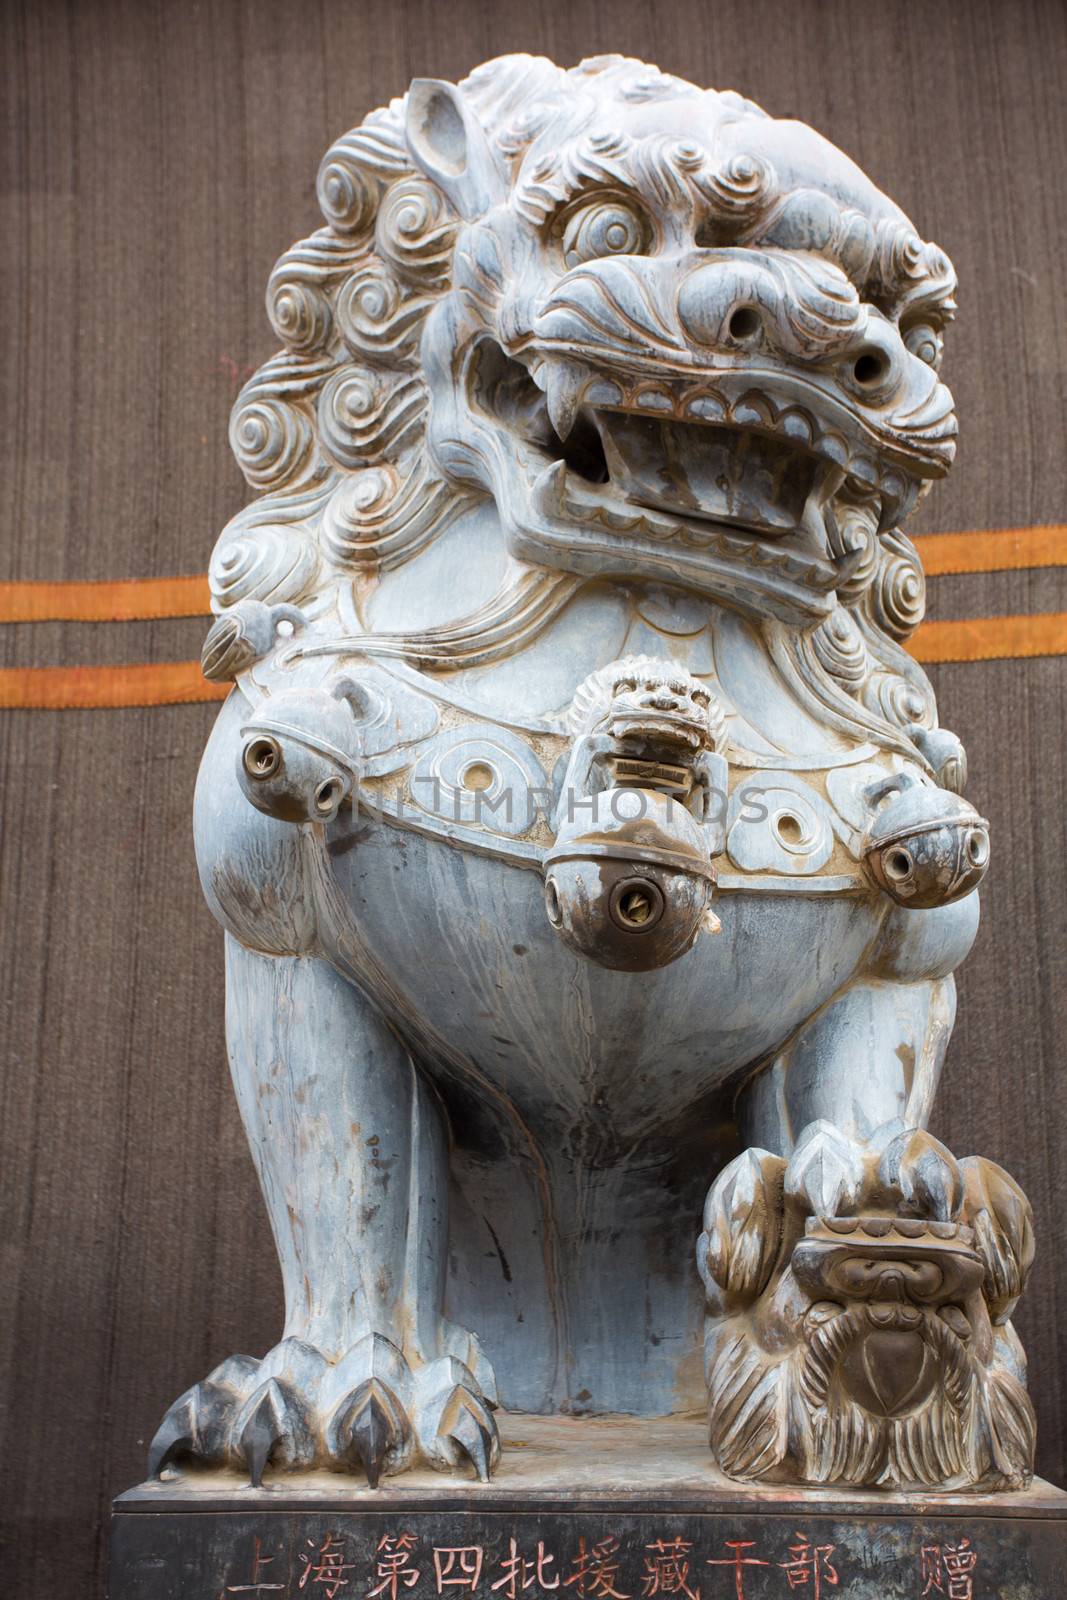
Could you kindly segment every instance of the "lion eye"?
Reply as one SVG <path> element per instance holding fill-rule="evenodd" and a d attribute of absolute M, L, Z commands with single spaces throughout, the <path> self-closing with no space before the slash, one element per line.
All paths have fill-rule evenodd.
<path fill-rule="evenodd" d="M 940 367 L 942 352 L 942 337 L 930 324 L 920 323 L 912 326 L 904 335 L 904 343 L 909 352 L 936 370 Z"/>
<path fill-rule="evenodd" d="M 602 198 L 583 205 L 568 217 L 563 234 L 563 250 L 566 267 L 571 268 L 593 259 L 614 255 L 630 255 L 643 253 L 647 248 L 650 230 L 647 220 L 630 202 L 617 198 Z"/>

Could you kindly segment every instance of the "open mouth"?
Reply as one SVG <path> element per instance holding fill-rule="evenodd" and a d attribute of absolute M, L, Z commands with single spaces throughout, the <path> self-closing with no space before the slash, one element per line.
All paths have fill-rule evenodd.
<path fill-rule="evenodd" d="M 637 504 L 738 525 L 771 537 L 786 536 L 799 530 L 816 475 L 817 458 L 805 450 L 772 436 L 699 422 L 687 422 L 619 410 L 598 409 L 593 413 L 613 486 Z"/>
<path fill-rule="evenodd" d="M 702 742 L 702 729 L 680 713 L 665 712 L 651 708 L 615 713 L 612 719 L 610 733 L 613 738 L 627 742 L 645 742 L 676 746 L 682 749 L 698 749 Z"/>
<path fill-rule="evenodd" d="M 811 406 L 777 404 L 739 371 L 731 374 L 738 397 L 732 401 L 689 377 L 626 378 L 553 356 L 531 354 L 528 367 L 487 340 L 473 364 L 471 398 L 476 408 L 500 421 L 522 442 L 534 511 L 547 520 L 599 525 L 613 534 L 681 542 L 699 548 L 716 542 L 716 535 L 736 531 L 769 546 L 778 545 L 811 568 L 811 580 L 833 584 L 837 557 L 828 531 L 833 498 L 843 488 L 851 504 L 866 503 L 873 523 L 900 514 L 911 488 L 899 468 L 878 462 L 872 449 L 860 450 L 833 422 L 815 423 Z"/>

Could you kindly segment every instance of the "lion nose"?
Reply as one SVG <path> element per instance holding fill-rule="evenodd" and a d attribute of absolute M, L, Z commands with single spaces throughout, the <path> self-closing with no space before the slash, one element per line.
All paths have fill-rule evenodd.
<path fill-rule="evenodd" d="M 694 268 L 684 279 L 678 292 L 678 314 L 686 333 L 696 344 L 721 348 L 746 348 L 757 339 L 762 330 L 764 313 L 735 271 L 723 271 L 721 265 L 708 264 Z"/>

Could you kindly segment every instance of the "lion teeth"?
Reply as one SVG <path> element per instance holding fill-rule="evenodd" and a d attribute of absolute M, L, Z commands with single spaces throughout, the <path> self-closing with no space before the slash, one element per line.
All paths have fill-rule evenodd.
<path fill-rule="evenodd" d="M 708 391 L 691 396 L 686 402 L 684 409 L 685 417 L 692 417 L 703 423 L 720 423 L 725 419 L 726 409 L 724 401 L 718 396 Z"/>
<path fill-rule="evenodd" d="M 552 463 L 538 476 L 534 489 L 534 501 L 539 512 L 549 517 L 556 518 L 564 515 L 566 511 L 566 489 L 567 471 L 565 463 L 560 459 Z"/>
<path fill-rule="evenodd" d="M 861 491 L 870 491 L 877 488 L 879 480 L 879 474 L 876 464 L 868 457 L 855 451 L 850 456 L 849 467 L 849 480 L 850 486 L 855 486 Z"/>
<path fill-rule="evenodd" d="M 813 444 L 815 452 L 833 462 L 840 467 L 846 467 L 849 459 L 849 449 L 847 441 L 839 434 L 825 430 Z"/>
<path fill-rule="evenodd" d="M 598 527 L 617 538 L 642 539 L 681 546 L 735 562 L 740 560 L 769 573 L 779 572 L 788 579 L 829 590 L 837 580 L 833 566 L 825 561 L 824 540 L 813 541 L 802 523 L 800 548 L 769 542 L 738 529 L 690 523 L 674 515 L 617 501 L 605 487 L 588 483 L 569 471 L 564 461 L 557 460 L 544 466 L 534 479 L 530 493 L 532 511 L 550 521 L 588 529 L 590 534 Z M 824 468 L 825 480 L 841 481 L 845 474 L 831 467 Z M 814 518 L 817 495 L 813 493 L 807 516 Z M 817 550 L 808 549 L 809 543 L 817 544 Z"/>
<path fill-rule="evenodd" d="M 810 446 L 816 431 L 812 419 L 805 415 L 803 411 L 797 408 L 789 408 L 783 412 L 776 422 L 775 431 L 781 432 L 785 436 L 806 447 Z"/>
<path fill-rule="evenodd" d="M 676 404 L 673 396 L 669 391 L 656 387 L 648 387 L 638 390 L 633 397 L 633 404 L 637 409 L 651 411 L 674 417 L 676 411 Z"/>
<path fill-rule="evenodd" d="M 621 386 L 608 378 L 595 378 L 585 389 L 583 395 L 583 403 L 590 406 L 617 407 L 622 403 L 624 396 Z"/>
<path fill-rule="evenodd" d="M 546 397 L 549 416 L 557 436 L 561 442 L 565 442 L 573 427 L 579 408 L 586 374 L 566 363 L 553 362 L 547 375 Z"/>

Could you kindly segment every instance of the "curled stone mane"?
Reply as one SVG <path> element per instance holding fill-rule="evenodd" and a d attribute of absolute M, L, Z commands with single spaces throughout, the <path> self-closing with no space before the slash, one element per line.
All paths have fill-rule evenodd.
<path fill-rule="evenodd" d="M 504 286 L 488 267 L 472 287 L 470 260 L 454 250 L 464 224 L 438 185 L 416 168 L 407 139 L 404 97 L 373 113 L 330 147 L 319 169 L 317 193 L 326 224 L 280 257 L 267 284 L 267 314 L 283 346 L 240 391 L 229 426 L 232 449 L 257 498 L 223 529 L 210 564 L 210 589 L 216 614 L 243 600 L 301 607 L 306 618 L 339 619 L 334 634 L 427 670 L 495 657 L 471 644 L 476 633 L 496 629 L 500 651 L 512 650 L 560 611 L 584 580 L 539 566 L 535 553 L 512 563 L 505 587 L 486 609 L 434 635 L 365 635 L 361 602 L 374 579 L 424 550 L 465 509 L 502 493 L 493 468 L 470 472 L 457 454 L 435 452 L 427 433 L 433 396 L 421 335 L 443 300 L 486 295 L 499 307 Z M 716 240 L 763 248 L 770 273 L 784 251 L 815 250 L 849 280 L 847 297 L 831 307 L 796 253 L 791 292 L 811 300 L 795 310 L 809 342 L 838 338 L 863 299 L 899 320 L 924 315 L 936 341 L 953 312 L 954 274 L 942 251 L 921 241 L 896 207 L 870 216 L 777 178 L 772 161 L 759 154 L 710 158 L 693 143 L 589 131 L 595 99 L 639 107 L 649 102 L 697 99 L 713 105 L 719 124 L 768 127 L 772 119 L 740 95 L 705 90 L 621 56 L 594 58 L 566 72 L 543 58 L 510 55 L 480 66 L 458 88 L 510 186 L 512 208 L 538 229 L 586 185 L 613 185 L 627 160 L 676 190 L 707 216 Z M 919 731 L 936 729 L 935 701 L 926 676 L 901 646 L 924 615 L 924 580 L 916 549 L 896 526 L 880 527 L 846 506 L 831 529 L 830 562 L 821 566 L 789 548 L 748 547 L 728 529 L 707 536 L 711 559 L 749 569 L 755 581 L 812 598 L 808 617 L 758 619 L 769 653 L 797 695 L 831 727 L 926 760 Z"/>
<path fill-rule="evenodd" d="M 244 599 L 326 609 L 340 584 L 402 564 L 434 539 L 476 495 L 447 481 L 432 465 L 424 448 L 428 392 L 420 367 L 419 342 L 427 316 L 450 288 L 458 220 L 439 190 L 412 166 L 404 137 L 404 98 L 395 100 L 334 142 L 320 165 L 316 190 L 326 224 L 279 259 L 268 282 L 266 305 L 272 326 L 285 348 L 261 367 L 237 397 L 230 423 L 231 446 L 248 483 L 261 497 L 231 520 L 219 538 L 210 568 L 211 596 L 216 612 Z M 461 86 L 501 149 L 520 150 L 540 126 L 539 110 L 588 69 L 566 74 L 544 59 L 510 56 L 481 66 Z"/>

